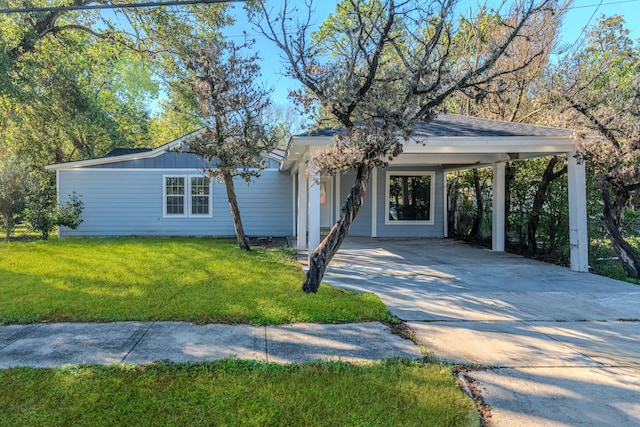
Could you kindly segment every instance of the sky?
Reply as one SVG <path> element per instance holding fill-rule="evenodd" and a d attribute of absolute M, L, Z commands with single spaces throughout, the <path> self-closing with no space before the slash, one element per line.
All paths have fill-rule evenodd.
<path fill-rule="evenodd" d="M 635 40 L 640 39 L 640 19 L 634 18 L 640 11 L 640 0 L 574 0 L 568 12 L 564 18 L 561 29 L 561 44 L 571 46 L 584 38 L 584 28 L 596 24 L 601 14 L 608 16 L 615 14 L 621 15 L 625 20 L 625 27 L 631 31 L 630 37 Z M 262 69 L 263 79 L 272 91 L 272 99 L 279 104 L 289 103 L 287 96 L 290 90 L 297 88 L 299 84 L 294 80 L 283 75 L 284 68 L 276 47 L 248 23 L 241 6 L 235 6 L 235 13 L 237 20 L 235 25 L 224 31 L 226 36 L 240 41 L 243 37 L 243 31 L 256 40 L 256 46 L 262 58 Z M 314 0 L 314 20 L 317 26 L 334 10 L 337 0 Z M 476 9 L 476 0 L 462 0 L 460 4 L 466 9 L 470 7 Z M 304 0 L 290 0 L 291 4 L 298 3 L 304 6 Z M 279 4 L 277 0 L 273 4 Z"/>

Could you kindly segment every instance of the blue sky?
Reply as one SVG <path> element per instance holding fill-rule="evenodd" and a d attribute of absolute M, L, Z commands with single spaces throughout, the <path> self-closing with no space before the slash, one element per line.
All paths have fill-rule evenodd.
<path fill-rule="evenodd" d="M 640 0 L 575 0 L 564 19 L 561 30 L 561 40 L 563 44 L 572 45 L 579 42 L 584 35 L 583 28 L 595 24 L 602 13 L 608 16 L 615 14 L 623 16 L 633 39 L 640 39 L 640 21 L 636 16 L 640 10 Z M 230 38 L 242 38 L 243 30 L 256 39 L 256 46 L 262 57 L 262 72 L 264 80 L 273 91 L 272 95 L 275 102 L 284 104 L 288 102 L 287 95 L 290 90 L 299 86 L 296 81 L 282 75 L 284 69 L 276 47 L 257 31 L 248 24 L 241 6 L 236 6 L 237 24 L 224 33 Z M 315 0 L 314 5 L 314 18 L 318 26 L 335 8 L 337 0 Z M 466 8 L 470 7 L 475 8 L 476 2 L 472 0 L 464 0 L 460 3 Z M 302 0 L 297 1 L 303 7 L 304 3 Z M 280 4 L 275 0 L 274 5 Z M 290 0 L 292 4 L 297 0 Z"/>

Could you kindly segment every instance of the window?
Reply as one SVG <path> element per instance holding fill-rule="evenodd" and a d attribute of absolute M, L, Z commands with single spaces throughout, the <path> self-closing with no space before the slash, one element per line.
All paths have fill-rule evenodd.
<path fill-rule="evenodd" d="M 191 215 L 209 215 L 210 186 L 210 180 L 206 177 L 190 177 L 191 185 Z"/>
<path fill-rule="evenodd" d="M 209 178 L 202 176 L 164 176 L 164 216 L 169 217 L 200 216 L 211 216 L 211 186 Z"/>
<path fill-rule="evenodd" d="M 387 172 L 386 181 L 386 209 L 385 224 L 433 224 L 433 212 L 434 198 L 433 185 L 435 173 L 431 172 Z"/>
<path fill-rule="evenodd" d="M 185 215 L 185 177 L 165 177 L 165 189 L 166 209 L 165 211 L 166 215 Z"/>

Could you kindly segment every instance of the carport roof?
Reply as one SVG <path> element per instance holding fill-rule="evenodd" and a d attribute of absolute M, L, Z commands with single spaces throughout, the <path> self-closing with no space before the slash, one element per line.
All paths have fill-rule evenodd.
<path fill-rule="evenodd" d="M 548 136 L 571 136 L 571 129 L 510 122 L 453 114 L 441 113 L 431 123 L 420 121 L 413 126 L 414 137 L 465 137 L 510 136 L 514 137 L 535 136 L 541 137 Z M 341 128 L 329 127 L 294 136 L 294 138 L 317 137 L 333 137 L 341 133 Z"/>
<path fill-rule="evenodd" d="M 430 123 L 419 122 L 414 126 L 411 139 L 403 142 L 404 152 L 393 162 L 399 164 L 437 164 L 447 168 L 459 168 L 480 166 L 498 162 L 542 156 L 573 151 L 575 146 L 572 129 L 508 122 L 454 114 L 441 113 Z M 342 128 L 325 128 L 294 136 L 290 139 L 282 170 L 289 170 L 313 147 L 328 145 L 342 132 Z"/>

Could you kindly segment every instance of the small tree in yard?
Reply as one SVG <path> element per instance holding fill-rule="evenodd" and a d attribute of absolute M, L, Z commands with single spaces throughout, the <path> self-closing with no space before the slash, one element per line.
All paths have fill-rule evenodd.
<path fill-rule="evenodd" d="M 275 147 L 276 141 L 271 135 L 264 121 L 264 113 L 269 104 L 268 92 L 257 84 L 260 72 L 256 56 L 243 56 L 240 51 L 248 45 L 237 46 L 229 42 L 211 44 L 202 48 L 197 57 L 191 60 L 188 67 L 192 75 L 190 84 L 199 102 L 199 113 L 205 124 L 203 132 L 187 141 L 189 151 L 209 161 L 216 160 L 216 168 L 207 168 L 206 172 L 209 176 L 225 183 L 227 195 L 239 247 L 243 250 L 250 250 L 249 241 L 244 232 L 239 208 L 236 197 L 233 178 L 238 176 L 249 184 L 253 178 L 258 177 L 264 167 L 261 156 Z"/>
<path fill-rule="evenodd" d="M 461 45 L 465 37 L 456 37 L 455 0 L 418 1 L 370 0 L 346 0 L 339 3 L 335 11 L 314 34 L 310 35 L 312 20 L 310 6 L 303 20 L 295 19 L 286 0 L 282 9 L 276 14 L 269 10 L 264 1 L 259 1 L 262 18 L 257 18 L 264 34 L 279 47 L 287 65 L 287 72 L 302 83 L 305 91 L 298 94 L 301 101 L 309 101 L 319 108 L 319 116 L 329 118 L 344 128 L 343 135 L 337 143 L 317 152 L 310 159 L 315 172 L 328 176 L 347 169 L 355 170 L 356 177 L 350 193 L 343 204 L 340 217 L 327 236 L 313 252 L 303 288 L 304 292 L 317 292 L 327 266 L 346 237 L 363 204 L 370 176 L 374 168 L 383 166 L 402 152 L 402 138 L 410 137 L 412 125 L 419 120 L 430 121 L 448 98 L 459 91 L 471 92 L 475 88 L 485 87 L 493 79 L 525 68 L 547 52 L 544 46 L 534 49 L 507 69 L 491 70 L 498 59 L 509 54 L 513 42 L 526 35 L 526 30 L 540 14 L 553 14 L 558 6 L 551 0 L 524 0 L 517 2 L 509 13 L 511 17 L 491 26 L 482 25 L 470 19 L 469 25 L 476 27 L 478 36 L 491 36 L 487 47 L 473 55 L 473 64 L 457 53 L 474 47 Z"/>
<path fill-rule="evenodd" d="M 20 162 L 4 153 L 0 153 L 0 219 L 5 230 L 5 240 L 8 241 L 15 225 L 15 217 L 22 212 L 25 207 L 27 196 L 31 185 L 30 183 L 31 179 L 28 169 Z"/>
<path fill-rule="evenodd" d="M 587 136 L 582 145 L 579 155 L 594 168 L 594 183 L 599 189 L 603 205 L 600 221 L 611 241 L 614 250 L 618 256 L 627 275 L 633 278 L 640 278 L 640 252 L 626 240 L 621 225 L 626 208 L 640 204 L 640 56 L 638 46 L 628 37 L 629 31 L 625 29 L 622 17 L 615 16 L 602 18 L 589 34 L 587 45 L 579 54 L 566 58 L 557 76 L 563 85 L 558 94 L 576 115 L 574 119 L 598 134 L 598 137 Z"/>
<path fill-rule="evenodd" d="M 69 201 L 60 205 L 46 195 L 46 188 L 41 192 L 35 192 L 27 198 L 27 207 L 24 212 L 25 219 L 30 230 L 40 232 L 42 236 L 43 240 L 47 240 L 51 232 L 58 226 L 65 226 L 72 229 L 76 229 L 82 222 L 81 214 L 83 209 L 83 203 L 78 196 L 74 193 L 69 196 Z"/>

